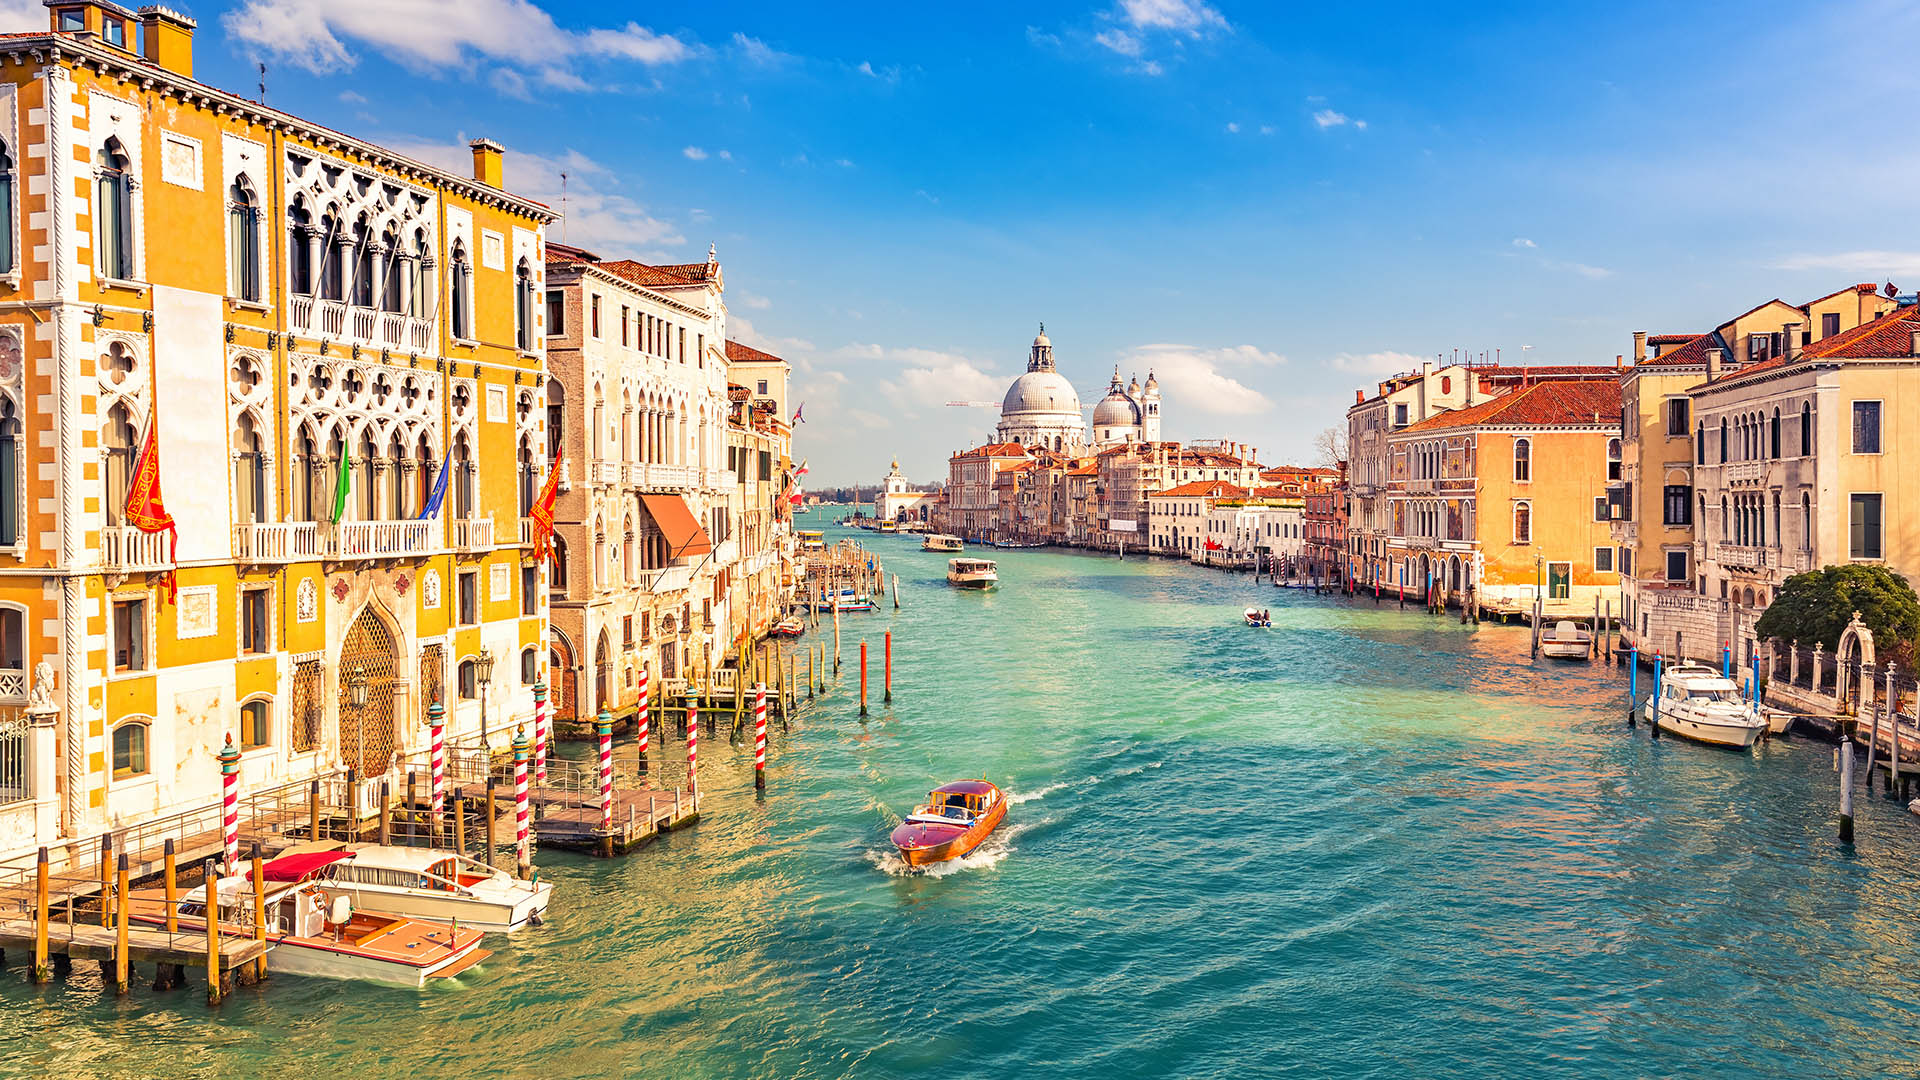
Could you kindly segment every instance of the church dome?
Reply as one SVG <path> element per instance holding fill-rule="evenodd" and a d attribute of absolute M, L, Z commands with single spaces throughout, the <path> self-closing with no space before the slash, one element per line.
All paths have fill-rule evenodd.
<path fill-rule="evenodd" d="M 1076 393 L 1068 380 L 1054 371 L 1027 371 L 1014 381 L 1004 399 L 1002 413 L 1003 420 L 1023 414 L 1040 413 L 1070 415 L 1078 425 L 1081 405 Z"/>
<path fill-rule="evenodd" d="M 1108 427 L 1137 425 L 1140 421 L 1140 411 L 1137 405 L 1121 386 L 1116 369 L 1107 394 L 1095 407 L 1092 418 L 1092 423 L 1096 430 Z"/>

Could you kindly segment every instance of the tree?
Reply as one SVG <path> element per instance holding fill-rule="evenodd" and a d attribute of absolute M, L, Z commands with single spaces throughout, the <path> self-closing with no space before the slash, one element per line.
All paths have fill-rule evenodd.
<path fill-rule="evenodd" d="M 1315 437 L 1314 444 L 1317 465 L 1330 468 L 1335 467 L 1348 460 L 1347 429 L 1343 426 L 1332 426 L 1323 430 Z"/>
<path fill-rule="evenodd" d="M 1882 566 L 1856 564 L 1830 567 L 1789 577 L 1755 626 L 1756 637 L 1798 642 L 1805 647 L 1817 641 L 1830 651 L 1837 649 L 1842 633 L 1856 610 L 1862 621 L 1873 632 L 1876 654 L 1882 659 L 1894 659 L 1904 667 L 1912 667 L 1916 643 L 1920 643 L 1920 599 L 1904 577 Z"/>

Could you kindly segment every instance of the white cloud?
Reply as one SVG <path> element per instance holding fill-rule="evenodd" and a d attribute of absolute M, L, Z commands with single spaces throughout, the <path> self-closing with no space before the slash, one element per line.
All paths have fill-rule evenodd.
<path fill-rule="evenodd" d="M 1870 277 L 1920 277 L 1920 253 L 1885 250 L 1857 250 L 1824 254 L 1806 253 L 1792 255 L 1775 262 L 1771 268 L 1792 271 L 1831 271 L 1847 276 L 1847 280 L 1865 280 Z"/>
<path fill-rule="evenodd" d="M 723 160 L 732 161 L 733 156 L 729 150 L 723 149 L 718 152 L 718 157 Z"/>
<path fill-rule="evenodd" d="M 1258 130 L 1261 135 L 1269 136 L 1275 133 L 1276 128 L 1272 125 L 1262 124 Z"/>
<path fill-rule="evenodd" d="M 854 168 L 855 164 L 852 160 L 843 157 L 835 160 L 836 165 L 843 168 Z"/>
<path fill-rule="evenodd" d="M 1095 42 L 1121 55 L 1129 57 L 1138 57 L 1144 49 L 1141 40 L 1133 35 L 1118 29 L 1110 29 L 1099 32 L 1094 35 Z"/>
<path fill-rule="evenodd" d="M 1329 108 L 1319 110 L 1312 114 L 1312 119 L 1321 130 L 1350 123 L 1350 119 L 1347 115 Z"/>
<path fill-rule="evenodd" d="M 759 39 L 751 37 L 743 33 L 735 32 L 731 40 L 734 51 L 750 64 L 763 67 L 776 66 L 792 58 L 790 55 L 775 49 Z"/>
<path fill-rule="evenodd" d="M 1537 248 L 1538 245 L 1530 239 L 1523 237 L 1517 237 L 1512 240 L 1512 245 L 1517 248 L 1530 249 Z"/>
<path fill-rule="evenodd" d="M 1119 9 L 1122 18 L 1135 28 L 1155 28 L 1197 35 L 1207 29 L 1226 29 L 1227 22 L 1216 9 L 1195 0 L 1120 0 Z"/>
<path fill-rule="evenodd" d="M 496 68 L 489 76 L 489 82 L 501 95 L 522 100 L 531 100 L 532 96 L 525 78 L 521 73 L 511 68 Z"/>
<path fill-rule="evenodd" d="M 1613 276 L 1613 271 L 1607 268 L 1577 262 L 1563 261 L 1549 261 L 1545 264 L 1550 268 L 1564 270 L 1585 278 L 1597 280 Z"/>
<path fill-rule="evenodd" d="M 476 56 L 535 71 L 544 85 L 562 89 L 587 89 L 592 85 L 571 71 L 571 62 L 581 59 L 624 61 L 652 67 L 676 63 L 695 55 L 695 48 L 671 35 L 658 33 L 635 22 L 577 32 L 560 28 L 545 10 L 527 0 L 308 0 L 245 0 L 221 19 L 227 34 L 256 52 L 267 54 L 321 75 L 352 68 L 358 61 L 348 42 L 364 45 L 416 69 L 444 69 L 471 63 Z"/>
<path fill-rule="evenodd" d="M 749 308 L 757 310 L 765 310 L 771 306 L 771 301 L 763 296 L 741 290 L 735 290 L 735 298 Z"/>
<path fill-rule="evenodd" d="M 966 358 L 956 354 L 915 347 L 880 349 L 878 357 L 884 364 L 897 367 L 892 378 L 881 381 L 881 388 L 903 408 L 942 407 L 951 400 L 999 400 L 1005 392 L 1008 377 L 983 370 Z"/>
<path fill-rule="evenodd" d="M 1149 60 L 1132 69 L 1139 73 L 1156 77 L 1164 73 L 1164 67 L 1157 61 Z"/>
<path fill-rule="evenodd" d="M 341 92 L 338 96 L 339 100 L 346 103 L 357 104 L 366 104 L 369 100 L 362 95 L 352 90 L 347 90 Z"/>
<path fill-rule="evenodd" d="M 1168 399 L 1179 401 L 1182 409 L 1213 415 L 1249 415 L 1266 411 L 1274 405 L 1267 395 L 1239 380 L 1253 370 L 1285 364 L 1285 357 L 1250 345 L 1208 348 L 1177 344 L 1152 344 L 1139 346 L 1126 353 L 1122 365 L 1155 373 Z"/>
<path fill-rule="evenodd" d="M 1365 354 L 1343 353 L 1337 354 L 1328 365 L 1339 371 L 1376 376 L 1382 376 L 1417 370 L 1426 358 L 1398 351 L 1380 351 Z"/>
<path fill-rule="evenodd" d="M 563 210 L 561 173 L 565 172 L 565 228 L 557 221 L 549 230 L 550 237 L 594 250 L 605 257 L 618 258 L 635 252 L 642 245 L 674 247 L 686 241 L 676 226 L 655 217 L 622 192 L 627 186 L 621 177 L 591 158 L 571 150 L 557 157 L 521 152 L 509 147 L 505 156 L 505 181 L 509 191 L 546 204 L 556 212 Z M 376 140 L 396 153 L 466 176 L 471 168 L 471 149 L 462 142 L 449 144 L 405 137 L 384 137 Z"/>
<path fill-rule="evenodd" d="M 1225 128 L 1226 132 L 1232 134 L 1240 132 L 1240 125 L 1236 122 L 1228 122 Z"/>
<path fill-rule="evenodd" d="M 0 33 L 45 32 L 49 25 L 46 6 L 36 0 L 0 0 Z"/>
<path fill-rule="evenodd" d="M 697 146 L 690 146 L 684 148 L 682 152 L 685 157 L 691 160 L 697 161 L 706 160 L 709 156 L 707 151 Z"/>
<path fill-rule="evenodd" d="M 1356 129 L 1362 131 L 1367 130 L 1368 124 L 1366 120 L 1355 120 L 1354 125 Z"/>

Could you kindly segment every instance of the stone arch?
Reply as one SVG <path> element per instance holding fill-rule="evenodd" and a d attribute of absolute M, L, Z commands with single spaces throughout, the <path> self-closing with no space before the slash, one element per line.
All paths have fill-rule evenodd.
<path fill-rule="evenodd" d="M 369 601 L 351 623 L 342 640 L 336 674 L 338 710 L 336 727 L 341 761 L 363 778 L 384 774 L 391 767 L 396 746 L 395 692 L 399 679 L 400 644 L 405 638 L 397 619 L 379 603 Z M 356 675 L 366 680 L 368 700 L 364 706 L 353 706 L 351 684 Z"/>
<path fill-rule="evenodd" d="M 1875 663 L 1875 645 L 1872 631 L 1862 623 L 1859 611 L 1854 611 L 1840 638 L 1835 653 L 1836 696 L 1843 702 L 1871 702 L 1872 687 L 1868 684 L 1872 677 L 1870 671 Z M 1849 678 L 1848 674 L 1856 674 L 1857 678 Z"/>
<path fill-rule="evenodd" d="M 548 647 L 550 700 L 555 721 L 576 719 L 577 714 L 577 674 L 574 647 L 566 633 L 557 628 L 552 628 Z"/>

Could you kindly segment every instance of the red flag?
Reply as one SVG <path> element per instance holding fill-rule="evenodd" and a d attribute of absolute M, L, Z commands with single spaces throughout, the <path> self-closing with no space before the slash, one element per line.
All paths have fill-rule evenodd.
<path fill-rule="evenodd" d="M 1223 545 L 1213 539 L 1210 538 L 1205 541 L 1204 548 L 1209 551 L 1219 550 L 1223 549 Z"/>
<path fill-rule="evenodd" d="M 165 532 L 169 534 L 169 562 L 177 562 L 177 531 L 174 518 L 164 507 L 159 471 L 156 418 L 149 425 L 142 447 L 135 461 L 123 512 L 124 519 L 143 532 L 154 533 Z M 171 603 L 177 590 L 176 572 L 170 568 L 159 580 L 162 604 Z"/>
<path fill-rule="evenodd" d="M 531 509 L 530 514 L 534 522 L 533 537 L 533 554 L 536 562 L 546 560 L 552 553 L 551 541 L 554 531 L 554 506 L 557 495 L 557 483 L 564 450 L 559 448 L 550 465 L 549 473 L 539 497 Z"/>

